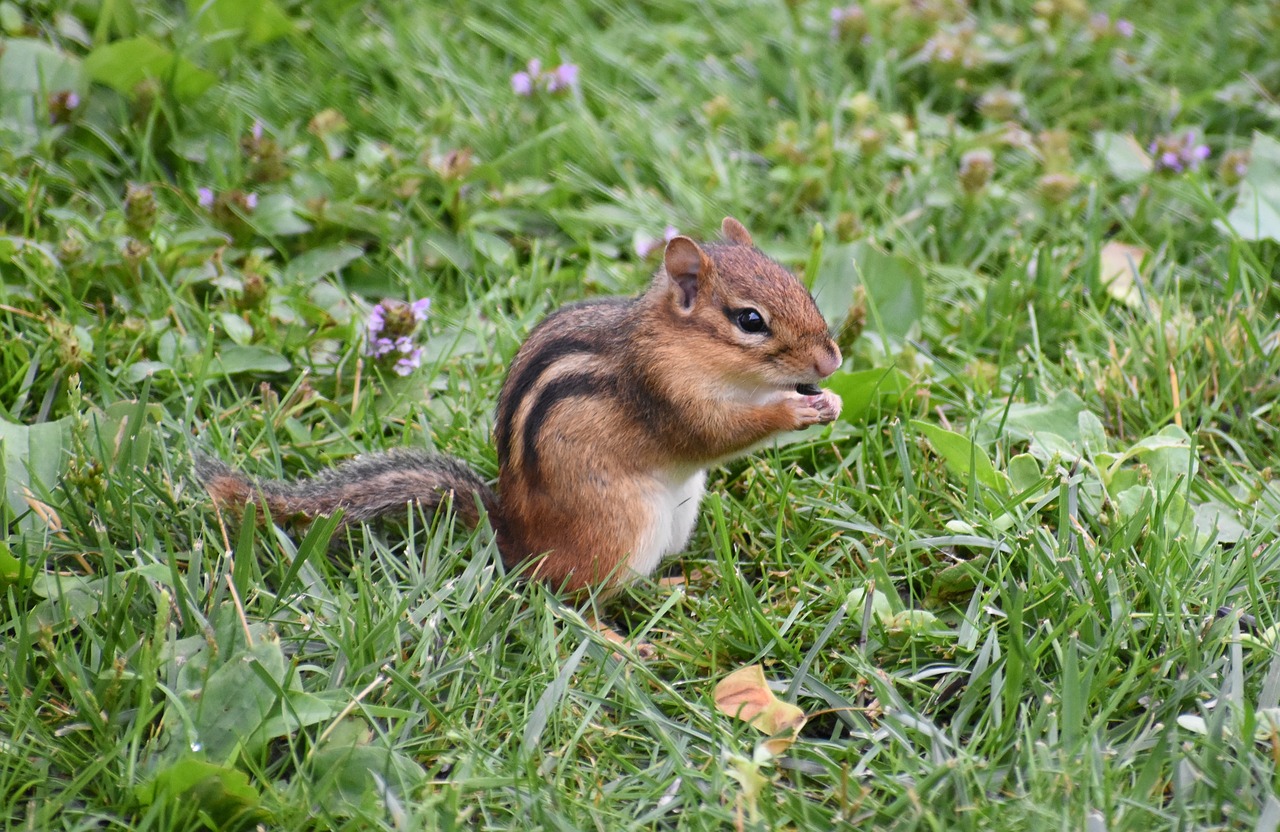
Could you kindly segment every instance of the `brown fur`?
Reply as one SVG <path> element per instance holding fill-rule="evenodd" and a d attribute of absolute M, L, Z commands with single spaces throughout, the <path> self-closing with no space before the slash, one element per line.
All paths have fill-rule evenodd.
<path fill-rule="evenodd" d="M 237 506 L 262 496 L 273 515 L 310 517 L 343 508 L 352 522 L 399 511 L 410 501 L 434 508 L 443 493 L 454 492 L 460 517 L 474 523 L 477 493 L 495 523 L 504 558 L 510 566 L 536 556 L 533 575 L 572 592 L 598 586 L 613 592 L 633 576 L 628 562 L 645 529 L 653 523 L 646 500 L 674 472 L 692 472 L 741 453 L 774 434 L 833 419 L 839 407 L 828 397 L 796 394 L 795 385 L 816 382 L 839 366 L 839 353 L 812 298 L 793 275 L 755 248 L 748 232 L 729 217 L 721 227 L 726 243 L 704 246 L 679 236 L 668 243 L 663 266 L 645 293 L 634 299 L 607 299 L 566 306 L 534 328 L 512 362 L 498 404 L 495 436 L 498 444 L 500 501 L 461 463 L 441 457 L 386 455 L 349 463 L 303 484 L 253 483 L 217 462 L 204 465 L 200 477 L 217 503 Z M 745 333 L 734 320 L 737 309 L 757 309 L 769 326 L 768 335 Z"/>

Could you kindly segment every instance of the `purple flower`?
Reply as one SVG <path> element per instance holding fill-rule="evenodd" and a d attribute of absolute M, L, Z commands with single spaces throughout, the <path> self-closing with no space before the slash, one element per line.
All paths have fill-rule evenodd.
<path fill-rule="evenodd" d="M 376 336 L 383 331 L 385 324 L 385 311 L 383 305 L 379 302 L 371 311 L 368 319 L 367 326 L 370 336 Z"/>
<path fill-rule="evenodd" d="M 207 210 L 212 208 L 214 204 L 215 198 L 213 190 L 207 187 L 202 187 L 197 190 L 197 204 L 202 208 Z"/>
<path fill-rule="evenodd" d="M 511 80 L 511 85 L 515 94 L 522 96 L 531 96 L 534 88 L 534 82 L 532 77 L 529 73 L 521 71 L 512 75 Z"/>
<path fill-rule="evenodd" d="M 1198 168 L 1211 154 L 1210 147 L 1197 139 L 1196 133 L 1190 131 L 1180 136 L 1172 135 L 1157 137 L 1149 146 L 1149 151 L 1154 158 L 1154 171 L 1164 173 L 1180 173 Z"/>
<path fill-rule="evenodd" d="M 252 137 L 256 140 L 260 141 L 263 136 L 263 125 L 261 121 L 255 118 L 251 130 Z"/>
<path fill-rule="evenodd" d="M 570 63 L 563 63 L 551 71 L 543 72 L 541 61 L 535 58 L 529 61 L 525 70 L 513 74 L 511 78 L 512 89 L 518 95 L 528 97 L 541 90 L 551 93 L 560 92 L 577 86 L 580 72 L 577 65 Z"/>
<path fill-rule="evenodd" d="M 578 82 L 579 68 L 576 64 L 564 63 L 546 76 L 546 84 L 548 92 L 556 92 L 568 89 L 576 86 Z"/>
<path fill-rule="evenodd" d="M 368 355 L 379 358 L 387 355 L 394 350 L 394 343 L 390 338 L 380 337 L 370 341 L 366 351 Z"/>
<path fill-rule="evenodd" d="M 73 109 L 77 108 L 80 102 L 80 98 L 77 93 L 73 91 L 70 91 L 65 95 L 64 102 L 66 109 Z"/>
<path fill-rule="evenodd" d="M 420 347 L 416 347 L 408 354 L 398 359 L 393 367 L 394 372 L 402 376 L 407 376 L 411 374 L 413 370 L 421 366 L 421 361 L 424 350 Z"/>
<path fill-rule="evenodd" d="M 679 231 L 675 226 L 668 224 L 665 228 L 663 238 L 665 242 L 669 242 L 675 237 L 679 235 Z"/>
<path fill-rule="evenodd" d="M 392 369 L 399 375 L 407 375 L 421 364 L 422 348 L 415 344 L 415 334 L 428 312 L 430 301 L 424 298 L 411 303 L 388 299 L 380 302 L 371 309 L 366 325 L 368 342 L 365 350 L 366 354 L 391 365 Z"/>
<path fill-rule="evenodd" d="M 1122 18 L 1115 21 L 1115 31 L 1121 36 L 1127 39 L 1133 37 L 1135 33 L 1135 26 L 1131 21 Z"/>
<path fill-rule="evenodd" d="M 244 198 L 244 205 L 247 210 L 251 211 L 255 210 L 258 204 L 258 196 L 254 193 L 249 193 Z"/>

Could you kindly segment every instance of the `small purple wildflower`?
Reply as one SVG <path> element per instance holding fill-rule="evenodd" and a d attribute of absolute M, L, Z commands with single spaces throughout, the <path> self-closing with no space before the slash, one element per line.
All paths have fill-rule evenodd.
<path fill-rule="evenodd" d="M 258 204 L 258 197 L 256 193 L 249 193 L 244 198 L 244 205 L 247 210 L 251 211 L 255 210 Z"/>
<path fill-rule="evenodd" d="M 557 67 L 553 72 L 548 74 L 546 84 L 548 92 L 557 92 L 578 86 L 579 68 L 576 64 L 564 63 Z"/>
<path fill-rule="evenodd" d="M 203 209 L 208 210 L 213 207 L 215 200 L 215 196 L 213 190 L 207 187 L 202 187 L 197 190 L 197 204 Z"/>
<path fill-rule="evenodd" d="M 513 74 L 511 78 L 512 89 L 517 95 L 529 97 L 539 90 L 551 93 L 557 93 L 576 87 L 579 81 L 580 69 L 576 64 L 562 63 L 553 70 L 544 72 L 541 61 L 535 58 L 529 61 L 525 70 Z"/>
<path fill-rule="evenodd" d="M 80 97 L 75 91 L 69 91 L 65 97 L 64 102 L 67 109 L 74 109 L 78 107 L 80 102 Z"/>
<path fill-rule="evenodd" d="M 430 300 L 425 298 L 409 303 L 389 299 L 379 302 L 370 312 L 366 323 L 367 341 L 365 354 L 375 359 L 390 363 L 391 369 L 399 375 L 406 376 L 421 365 L 423 349 L 416 345 L 414 336 L 420 325 L 426 318 L 430 305 Z"/>
<path fill-rule="evenodd" d="M 514 92 L 518 95 L 527 97 L 532 95 L 534 87 L 534 82 L 532 77 L 528 72 L 521 71 L 512 75 L 511 80 L 511 85 Z"/>
<path fill-rule="evenodd" d="M 398 359 L 393 366 L 393 371 L 401 376 L 407 376 L 411 374 L 413 370 L 421 366 L 421 361 L 424 350 L 420 347 L 415 347 L 409 354 Z"/>
<path fill-rule="evenodd" d="M 261 120 L 255 119 L 251 129 L 252 138 L 258 141 L 262 140 L 264 129 Z"/>
<path fill-rule="evenodd" d="M 380 303 L 375 305 L 369 316 L 367 326 L 370 336 L 376 336 L 380 334 L 385 327 L 385 310 L 383 305 Z"/>
<path fill-rule="evenodd" d="M 1123 18 L 1118 18 L 1113 21 L 1107 13 L 1097 13 L 1090 17 L 1088 24 L 1090 30 L 1096 38 L 1101 38 L 1117 36 L 1127 39 L 1132 38 L 1136 30 L 1132 22 Z"/>
<path fill-rule="evenodd" d="M 1147 148 L 1155 160 L 1154 167 L 1155 171 L 1161 173 L 1181 173 L 1195 169 L 1211 155 L 1211 149 L 1205 144 L 1198 141 L 1194 132 L 1187 132 L 1181 136 L 1171 135 L 1158 137 Z"/>

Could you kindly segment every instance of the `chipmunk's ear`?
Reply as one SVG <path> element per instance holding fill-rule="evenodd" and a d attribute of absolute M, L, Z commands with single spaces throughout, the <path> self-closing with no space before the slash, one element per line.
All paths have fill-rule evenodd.
<path fill-rule="evenodd" d="M 708 256 L 693 240 L 683 236 L 676 236 L 667 243 L 664 255 L 664 270 L 670 281 L 675 302 L 679 311 L 686 313 L 691 312 L 700 291 L 705 289 L 713 271 L 713 266 Z"/>
<path fill-rule="evenodd" d="M 755 246 L 752 238 L 747 230 L 739 221 L 732 217 L 725 217 L 722 223 L 721 232 L 723 237 L 727 240 L 734 243 L 747 246 Z"/>

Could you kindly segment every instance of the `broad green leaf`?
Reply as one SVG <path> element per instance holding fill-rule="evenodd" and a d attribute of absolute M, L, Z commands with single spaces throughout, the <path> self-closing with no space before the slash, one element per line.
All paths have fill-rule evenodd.
<path fill-rule="evenodd" d="M 1089 410 L 1083 410 L 1078 416 L 1078 428 L 1083 450 L 1091 454 L 1104 453 L 1108 450 L 1108 441 L 1101 420 Z"/>
<path fill-rule="evenodd" d="M 96 48 L 85 58 L 84 68 L 92 80 L 102 83 L 126 95 L 132 95 L 140 82 L 150 78 L 170 86 L 174 98 L 187 103 L 197 98 L 216 82 L 216 76 L 185 58 L 174 54 L 170 49 L 148 37 L 134 37 Z"/>
<path fill-rule="evenodd" d="M 910 424 L 927 438 L 934 450 L 942 457 L 948 471 L 957 479 L 967 484 L 972 476 L 977 482 L 1004 496 L 1009 495 L 1009 482 L 1007 477 L 995 469 L 987 452 L 963 435 L 920 420 L 912 420 Z"/>
<path fill-rule="evenodd" d="M 293 236 L 305 233 L 311 230 L 311 225 L 299 216 L 297 203 L 293 196 L 281 192 L 260 197 L 256 208 L 246 215 L 247 222 L 259 233 L 265 236 Z"/>
<path fill-rule="evenodd" d="M 864 611 L 866 607 L 868 591 L 866 587 L 858 587 L 849 592 L 846 599 L 846 604 L 856 628 L 861 629 Z M 887 595 L 879 590 L 871 590 L 871 616 L 875 621 L 883 623 L 893 615 L 892 605 Z"/>
<path fill-rule="evenodd" d="M 0 540 L 0 587 L 18 580 L 22 570 L 21 562 L 12 554 L 9 544 L 5 540 Z"/>
<path fill-rule="evenodd" d="M 1250 151 L 1250 161 L 1234 207 L 1227 217 L 1226 224 L 1240 237 L 1253 241 L 1268 239 L 1280 242 L 1280 141 L 1261 132 L 1255 132 Z"/>
<path fill-rule="evenodd" d="M 883 622 L 887 630 L 904 632 L 908 634 L 915 633 L 948 634 L 952 632 L 944 626 L 939 627 L 936 615 L 926 610 L 911 609 L 903 611 L 891 616 Z"/>
<path fill-rule="evenodd" d="M 842 400 L 841 419 L 856 424 L 864 420 L 873 407 L 892 408 L 896 407 L 901 398 L 912 386 L 912 380 L 902 371 L 894 367 L 847 372 L 837 372 L 823 382 L 823 386 L 840 396 Z"/>
<path fill-rule="evenodd" d="M 274 373 L 287 372 L 292 366 L 290 361 L 275 351 L 256 346 L 230 345 L 222 349 L 215 357 L 211 371 L 216 374 L 232 375 L 242 373 Z"/>
<path fill-rule="evenodd" d="M 262 723 L 258 736 L 263 739 L 271 739 L 289 735 L 303 727 L 329 721 L 335 718 L 350 701 L 350 695 L 343 691 L 326 691 L 324 696 L 309 693 L 299 690 L 291 690 L 287 692 L 286 699 L 279 711 Z"/>
<path fill-rule="evenodd" d="M 240 316 L 231 312 L 221 312 L 219 316 L 219 320 L 225 333 L 236 345 L 245 346 L 250 344 L 254 335 L 252 326 Z"/>
<path fill-rule="evenodd" d="M 62 91 L 85 92 L 85 80 L 79 59 L 69 55 L 41 40 L 22 38 L 0 38 L 0 100 L 7 94 L 20 93 L 31 95 L 47 95 Z"/>
<path fill-rule="evenodd" d="M 1023 453 L 1015 456 L 1009 460 L 1006 472 L 1015 493 L 1024 493 L 1043 484 L 1043 475 L 1039 464 L 1032 454 Z M 1030 499 L 1038 499 L 1038 495 L 1032 495 Z"/>
<path fill-rule="evenodd" d="M 123 374 L 125 379 L 130 383 L 135 385 L 159 373 L 173 372 L 172 366 L 162 361 L 143 360 L 129 364 Z"/>
<path fill-rule="evenodd" d="M 227 63 L 245 43 L 256 45 L 266 43 L 293 33 L 295 29 L 293 22 L 274 0 L 187 0 L 187 8 L 199 32 L 203 35 L 212 54 L 219 63 Z"/>
<path fill-rule="evenodd" d="M 1133 135 L 1104 131 L 1094 132 L 1093 139 L 1094 145 L 1102 155 L 1112 175 L 1122 182 L 1134 182 L 1144 179 L 1153 169 L 1152 160 L 1139 144 Z"/>
<path fill-rule="evenodd" d="M 218 828 L 243 828 L 255 822 L 268 820 L 268 815 L 261 805 L 261 798 L 245 773 L 230 766 L 217 764 L 191 754 L 163 768 L 150 780 L 134 789 L 137 800 L 145 807 L 159 802 L 182 803 L 194 800 L 209 817 L 218 823 Z"/>
<path fill-rule="evenodd" d="M 849 244 L 840 244 L 825 249 L 813 287 L 813 294 L 821 311 L 831 326 L 838 328 L 844 325 L 857 296 L 856 288 L 861 286 L 865 294 L 867 330 L 898 339 L 904 338 L 923 316 L 925 305 L 925 274 L 916 264 L 904 257 L 883 252 L 863 240 Z"/>
<path fill-rule="evenodd" d="M 983 415 L 978 440 L 985 445 L 999 438 L 994 432 L 1001 427 L 1003 435 L 1018 440 L 1030 440 L 1038 434 L 1049 433 L 1055 434 L 1071 446 L 1078 449 L 1081 437 L 1079 415 L 1086 409 L 1084 403 L 1074 392 L 1065 389 L 1047 403 L 1028 404 L 1015 402 L 1006 409 L 1003 405 L 992 408 Z"/>
<path fill-rule="evenodd" d="M 1151 488 L 1145 485 L 1138 485 L 1123 490 L 1117 493 L 1113 499 L 1113 503 L 1121 519 L 1127 521 L 1147 516 L 1154 504 L 1154 494 Z"/>
<path fill-rule="evenodd" d="M 1155 435 L 1145 438 L 1134 444 L 1127 455 L 1139 457 L 1149 468 L 1153 484 L 1163 490 L 1170 488 L 1181 478 L 1184 484 L 1195 476 L 1198 466 L 1189 434 L 1175 425 L 1168 425 Z"/>
<path fill-rule="evenodd" d="M 238 651 L 211 673 L 197 697 L 190 693 L 183 695 L 196 700 L 186 707 L 193 718 L 197 741 L 211 760 L 230 763 L 241 746 L 251 755 L 268 740 L 262 729 L 279 703 L 278 689 L 284 682 L 286 663 L 277 637 L 270 633 L 256 641 L 252 647 Z M 264 674 L 274 681 L 274 685 L 264 678 Z"/>
<path fill-rule="evenodd" d="M 30 609 L 28 625 L 33 631 L 46 630 L 56 633 L 66 632 L 79 626 L 80 622 L 88 620 L 98 613 L 102 602 L 100 583 L 76 576 L 59 576 L 43 573 L 33 576 L 32 592 L 45 598 Z"/>
<path fill-rule="evenodd" d="M 346 244 L 342 244 L 310 250 L 293 259 L 284 270 L 283 279 L 286 284 L 311 283 L 327 275 L 337 272 L 364 254 L 363 249 L 357 246 Z"/>
<path fill-rule="evenodd" d="M 1214 538 L 1220 543 L 1236 543 L 1248 533 L 1248 528 L 1241 522 L 1237 511 L 1217 501 L 1211 501 L 1195 506 L 1195 522 L 1198 529 L 1207 536 Z"/>
<path fill-rule="evenodd" d="M 989 559 L 990 555 L 982 554 L 972 560 L 955 563 L 938 571 L 934 575 L 928 594 L 931 601 L 948 602 L 967 597 L 973 593 L 982 569 Z"/>
<path fill-rule="evenodd" d="M 383 745 L 369 743 L 368 731 L 360 730 L 354 721 L 346 721 L 333 731 L 329 740 L 312 755 L 310 767 L 312 771 L 311 793 L 327 811 L 345 814 L 355 807 L 385 811 L 384 807 L 393 802 L 402 803 L 413 796 L 427 779 L 425 771 L 411 758 Z"/>
<path fill-rule="evenodd" d="M 57 486 L 68 464 L 71 421 L 71 416 L 56 421 L 40 423 L 30 426 L 10 423 L 0 419 L 0 447 L 2 451 L 3 467 L 0 471 L 3 481 L 5 498 L 13 516 L 27 515 L 22 522 L 22 528 L 30 530 L 36 529 L 41 521 L 29 512 L 28 494 L 37 498 Z"/>

